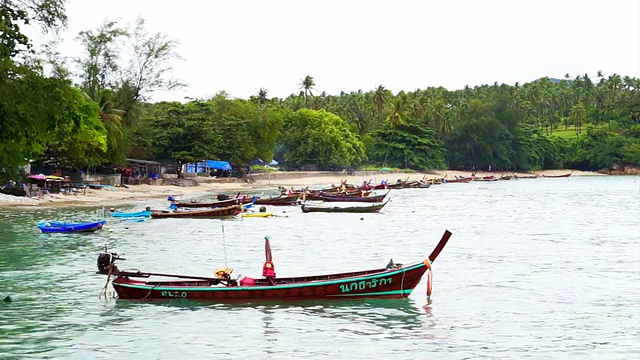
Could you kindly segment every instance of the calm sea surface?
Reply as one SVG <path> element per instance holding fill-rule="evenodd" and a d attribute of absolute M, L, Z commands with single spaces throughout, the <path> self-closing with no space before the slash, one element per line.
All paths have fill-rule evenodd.
<path fill-rule="evenodd" d="M 427 189 L 391 190 L 391 201 L 380 214 L 303 214 L 299 208 L 270 208 L 282 217 L 235 220 L 162 219 L 133 222 L 109 220 L 103 231 L 93 234 L 40 234 L 35 222 L 44 219 L 70 219 L 91 213 L 93 208 L 58 209 L 0 210 L 0 297 L 12 296 L 13 303 L 0 302 L 0 358 L 129 359 L 295 359 L 389 359 L 393 358 L 486 359 L 638 359 L 640 355 L 640 177 L 577 177 L 442 185 Z M 408 299 L 232 305 L 189 303 L 144 303 L 98 299 L 107 278 L 95 274 L 97 255 L 106 245 L 126 258 L 119 268 L 209 276 L 216 268 L 227 265 L 236 269 L 233 273 L 259 277 L 264 259 L 264 236 L 270 236 L 278 277 L 381 268 L 392 258 L 397 262 L 419 261 L 429 254 L 446 228 L 454 234 L 435 264 L 432 301 L 427 305 L 425 277 Z M 166 207 L 165 201 L 153 200 L 149 206 Z"/>

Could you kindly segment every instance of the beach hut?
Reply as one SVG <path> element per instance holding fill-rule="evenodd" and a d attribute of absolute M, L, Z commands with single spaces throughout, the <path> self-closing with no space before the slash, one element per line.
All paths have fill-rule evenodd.
<path fill-rule="evenodd" d="M 186 164 L 184 171 L 186 173 L 205 173 L 210 175 L 208 176 L 221 176 L 225 177 L 229 176 L 233 168 L 230 163 L 226 161 L 212 160 L 207 160 L 202 162 L 198 162 L 194 164 Z"/>

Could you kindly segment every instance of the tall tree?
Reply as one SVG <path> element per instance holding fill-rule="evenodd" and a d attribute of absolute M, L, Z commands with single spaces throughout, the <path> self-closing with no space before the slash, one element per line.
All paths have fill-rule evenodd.
<path fill-rule="evenodd" d="M 303 79 L 302 79 L 300 85 L 299 83 L 300 88 L 303 92 L 304 93 L 305 105 L 306 107 L 308 96 L 313 96 L 312 90 L 316 87 L 315 86 L 314 78 L 309 75 L 308 75 Z"/>

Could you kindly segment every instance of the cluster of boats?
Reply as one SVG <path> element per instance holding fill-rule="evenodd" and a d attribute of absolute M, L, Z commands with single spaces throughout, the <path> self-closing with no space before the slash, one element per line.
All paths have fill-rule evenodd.
<path fill-rule="evenodd" d="M 265 237 L 265 259 L 261 278 L 240 277 L 232 278 L 233 269 L 225 267 L 215 270 L 215 277 L 207 277 L 121 270 L 116 265 L 116 261 L 124 260 L 115 253 L 106 251 L 98 256 L 97 262 L 98 272 L 107 276 L 119 298 L 137 300 L 160 300 L 183 299 L 223 302 L 240 302 L 309 299 L 379 298 L 407 298 L 427 273 L 427 299 L 432 295 L 432 264 L 445 246 L 451 235 L 450 231 L 446 231 L 428 258 L 406 265 L 391 261 L 384 267 L 369 270 L 331 274 L 281 278 L 276 276 L 269 238 Z M 227 195 L 218 195 L 217 200 L 208 202 L 178 201 L 169 196 L 171 210 L 153 210 L 147 207 L 144 211 L 130 212 L 111 212 L 112 218 L 227 218 L 241 215 L 245 217 L 269 217 L 275 215 L 267 212 L 265 206 L 299 206 L 303 213 L 320 212 L 343 212 L 347 213 L 378 212 L 388 203 L 387 197 L 391 189 L 424 188 L 447 183 L 467 183 L 473 181 L 493 181 L 523 178 L 535 178 L 539 176 L 524 176 L 478 177 L 474 176 L 410 181 L 399 179 L 394 183 L 382 182 L 374 185 L 369 181 L 359 185 L 352 185 L 344 181 L 338 186 L 332 186 L 326 189 L 311 190 L 307 187 L 299 190 L 280 188 L 281 195 L 271 197 L 247 196 L 231 198 Z M 103 219 L 89 222 L 79 223 L 52 221 L 43 221 L 37 224 L 42 232 L 92 232 L 101 229 L 107 221 Z M 147 280 L 153 277 L 171 278 L 172 280 Z M 340 206 L 322 206 L 326 203 L 344 203 Z M 254 206 L 260 206 L 260 212 L 247 211 Z M 570 174 L 542 177 L 568 177 Z M 376 190 L 388 190 L 384 193 L 377 195 Z"/>
<path fill-rule="evenodd" d="M 232 218 L 240 215 L 244 217 L 270 217 L 276 215 L 265 211 L 263 205 L 274 206 L 294 206 L 299 205 L 303 213 L 325 212 L 332 213 L 373 213 L 381 211 L 389 201 L 387 197 L 391 189 L 428 188 L 434 185 L 453 183 L 468 183 L 474 181 L 490 182 L 517 179 L 537 179 L 540 175 L 524 175 L 478 176 L 474 173 L 470 177 L 440 178 L 426 179 L 426 176 L 419 180 L 399 179 L 394 183 L 390 183 L 386 180 L 374 185 L 369 181 L 359 185 L 350 184 L 345 180 L 338 186 L 333 185 L 328 188 L 315 190 L 307 188 L 297 190 L 280 187 L 280 195 L 271 197 L 245 196 L 230 197 L 226 195 L 218 195 L 217 200 L 201 202 L 195 201 L 176 201 L 173 197 L 169 197 L 171 205 L 169 210 L 152 210 L 148 208 L 143 211 L 131 212 L 112 212 L 111 217 L 117 218 Z M 42 232 L 92 232 L 102 229 L 106 221 L 102 220 L 85 222 L 43 221 L 37 224 Z M 562 178 L 569 177 L 572 173 L 556 175 L 541 175 L 545 178 Z M 246 211 L 254 205 L 261 206 L 261 212 Z M 323 203 L 341 203 L 341 205 L 327 206 Z M 374 192 L 387 189 L 387 193 L 378 194 Z"/>

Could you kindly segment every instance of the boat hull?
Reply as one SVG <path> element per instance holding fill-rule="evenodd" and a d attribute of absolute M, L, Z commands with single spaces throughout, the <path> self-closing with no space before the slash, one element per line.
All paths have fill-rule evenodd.
<path fill-rule="evenodd" d="M 317 212 L 332 213 L 373 213 L 378 212 L 386 205 L 386 201 L 385 203 L 368 206 L 336 207 L 315 207 L 306 205 L 302 205 L 301 209 L 303 213 Z"/>
<path fill-rule="evenodd" d="M 299 199 L 300 195 L 293 195 L 291 196 L 287 196 L 267 198 L 259 198 L 255 201 L 254 205 L 264 205 L 281 206 L 285 206 L 296 205 L 299 203 Z"/>
<path fill-rule="evenodd" d="M 83 223 L 74 223 L 54 222 L 56 221 L 48 222 L 42 222 L 38 224 L 38 226 L 42 233 L 60 233 L 83 232 L 94 232 L 101 229 L 106 222 L 106 220 L 101 220 L 99 221 Z"/>
<path fill-rule="evenodd" d="M 154 218 L 224 218 L 233 217 L 241 213 L 242 205 L 236 205 L 227 207 L 212 209 L 193 210 L 175 211 L 156 211 L 152 212 L 151 217 Z"/>
<path fill-rule="evenodd" d="M 570 177 L 572 173 L 567 173 L 569 174 L 555 175 L 547 175 L 543 174 L 542 177 L 547 178 L 563 178 Z"/>
<path fill-rule="evenodd" d="M 396 269 L 388 270 L 372 270 L 371 274 L 340 278 L 341 274 L 336 274 L 337 279 L 331 279 L 331 275 L 325 275 L 330 280 L 299 282 L 303 278 L 277 279 L 273 285 L 233 286 L 211 286 L 209 281 L 201 281 L 179 282 L 174 281 L 158 282 L 150 282 L 135 280 L 125 277 L 117 277 L 112 284 L 120 299 L 139 300 L 160 300 L 183 299 L 218 302 L 242 302 L 284 300 L 317 299 L 330 300 L 352 298 L 401 298 L 408 297 L 420 281 L 427 268 L 423 262 Z"/>
<path fill-rule="evenodd" d="M 376 195 L 361 197 L 342 197 L 324 196 L 320 196 L 319 199 L 325 202 L 350 202 L 373 203 L 378 203 L 383 202 L 388 193 L 381 195 Z"/>
<path fill-rule="evenodd" d="M 195 208 L 204 208 L 225 207 L 232 206 L 238 204 L 247 204 L 252 202 L 252 198 L 240 198 L 236 199 L 231 199 L 213 202 L 175 202 L 176 207 Z"/>
<path fill-rule="evenodd" d="M 153 211 L 141 211 L 139 212 L 133 212 L 129 213 L 123 212 L 115 212 L 111 214 L 112 217 L 117 218 L 125 218 L 146 217 L 150 217 L 152 212 Z"/>

